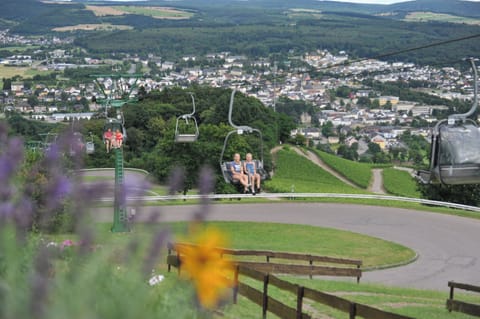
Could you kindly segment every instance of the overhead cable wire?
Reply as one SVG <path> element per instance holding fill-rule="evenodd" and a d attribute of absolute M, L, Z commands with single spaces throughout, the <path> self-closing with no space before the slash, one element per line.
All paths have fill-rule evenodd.
<path fill-rule="evenodd" d="M 401 54 L 420 50 L 424 49 L 448 44 L 467 40 L 476 38 L 480 37 L 480 32 L 479 34 L 475 34 L 458 38 L 451 39 L 443 41 L 437 42 L 432 43 L 420 46 L 413 47 L 405 49 L 380 54 L 370 57 L 356 59 L 349 61 L 341 62 L 331 65 L 319 68 L 319 70 L 351 65 L 352 64 L 369 60 L 375 59 L 379 59 L 387 57 Z"/>

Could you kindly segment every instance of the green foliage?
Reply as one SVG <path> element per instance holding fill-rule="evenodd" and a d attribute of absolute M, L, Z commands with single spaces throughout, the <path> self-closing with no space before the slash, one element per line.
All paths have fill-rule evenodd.
<path fill-rule="evenodd" d="M 153 91 L 137 104 L 128 105 L 124 107 L 125 124 L 129 138 L 125 146 L 125 157 L 129 166 L 133 166 L 147 170 L 161 182 L 165 182 L 173 168 L 178 166 L 183 168 L 185 180 L 184 188 L 177 190 L 185 192 L 197 184 L 199 168 L 205 165 L 214 168 L 217 175 L 217 191 L 228 190 L 220 178 L 219 161 L 230 161 L 234 153 L 238 152 L 244 157 L 247 152 L 252 153 L 254 158 L 261 159 L 262 151 L 260 136 L 256 133 L 252 133 L 240 135 L 235 134 L 231 135 L 222 160 L 220 157 L 225 138 L 232 129 L 228 124 L 228 108 L 231 91 L 201 86 L 194 86 L 185 91 L 179 88 L 166 89 L 162 91 Z M 264 165 L 267 170 L 271 168 L 269 150 L 279 140 L 288 137 L 294 122 L 284 115 L 273 111 L 262 104 L 259 100 L 236 93 L 232 118 L 233 122 L 238 125 L 247 125 L 261 130 L 263 138 L 263 152 Z M 196 117 L 199 127 L 199 139 L 193 143 L 174 143 L 176 121 L 177 117 L 192 112 L 192 102 L 189 93 L 194 93 L 196 105 Z M 187 128 L 185 121 L 180 120 L 179 129 L 193 130 L 192 120 Z"/>
<path fill-rule="evenodd" d="M 266 187 L 273 192 L 289 192 L 293 191 L 299 193 L 305 192 L 306 193 L 363 193 L 361 190 L 348 186 L 307 159 L 297 154 L 293 151 L 281 150 L 276 154 L 274 176 L 272 180 L 266 183 Z"/>
<path fill-rule="evenodd" d="M 383 171 L 383 184 L 386 191 L 391 194 L 404 197 L 416 198 L 420 198 L 420 193 L 417 189 L 417 183 L 413 177 L 411 176 L 409 172 L 400 170 L 393 168 L 385 168 Z"/>
<path fill-rule="evenodd" d="M 9 126 L 12 135 L 19 135 L 23 137 L 25 141 L 33 140 L 42 141 L 43 139 L 42 134 L 60 130 L 59 129 L 59 126 L 55 124 L 51 124 L 37 121 L 33 121 L 26 119 L 19 114 L 15 113 L 12 113 L 7 115 L 7 122 Z"/>
<path fill-rule="evenodd" d="M 423 184 L 419 183 L 418 186 L 423 198 L 434 200 L 457 203 L 462 204 L 474 206 L 480 205 L 480 184 L 462 185 L 441 185 Z"/>
<path fill-rule="evenodd" d="M 335 155 L 324 152 L 317 150 L 312 150 L 329 166 L 343 176 L 362 188 L 367 189 L 369 185 L 370 181 L 372 177 L 371 166 L 370 164 L 360 163 L 349 160 L 343 159 Z"/>
<path fill-rule="evenodd" d="M 101 246 L 82 248 L 75 246 L 61 247 L 60 243 L 54 242 L 47 247 L 48 238 L 33 235 L 26 244 L 16 240 L 14 231 L 7 225 L 3 225 L 0 234 L 0 276 L 2 292 L 0 300 L 0 317 L 5 318 L 98 318 L 197 318 L 202 316 L 194 304 L 193 293 L 191 286 L 179 280 L 176 273 L 168 274 L 165 279 L 156 286 L 150 286 L 142 270 L 143 262 L 147 256 L 145 249 L 129 249 L 126 244 L 112 244 L 118 237 L 110 234 L 110 239 L 103 241 Z M 154 269 L 153 276 L 159 269 Z"/>
<path fill-rule="evenodd" d="M 311 116 L 315 116 L 315 111 L 313 105 L 309 104 L 305 101 L 299 100 L 295 101 L 285 97 L 280 97 L 276 103 L 276 111 L 285 114 L 294 119 L 295 119 L 296 123 L 300 123 L 300 118 L 303 113 L 307 113 Z"/>

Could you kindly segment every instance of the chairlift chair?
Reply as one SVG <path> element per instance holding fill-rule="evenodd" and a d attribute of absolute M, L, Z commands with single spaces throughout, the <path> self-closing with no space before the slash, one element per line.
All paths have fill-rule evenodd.
<path fill-rule="evenodd" d="M 43 134 L 39 134 L 39 135 L 44 137 L 43 146 L 43 150 L 45 151 L 49 151 L 52 145 L 56 143 L 58 138 L 58 134 L 56 133 L 41 133 Z"/>
<path fill-rule="evenodd" d="M 86 153 L 89 154 L 93 154 L 95 151 L 95 145 L 93 139 L 92 133 L 90 131 L 90 140 L 86 142 L 85 147 Z"/>
<path fill-rule="evenodd" d="M 233 180 L 231 173 L 231 160 L 225 160 L 224 156 L 230 137 L 234 134 L 240 135 L 244 133 L 252 133 L 254 132 L 258 134 L 260 139 L 260 159 L 254 160 L 256 167 L 257 173 L 260 174 L 262 182 L 267 178 L 267 174 L 263 166 L 263 138 L 262 133 L 260 130 L 247 126 L 241 126 L 235 125 L 232 121 L 232 116 L 234 96 L 237 90 L 233 90 L 231 94 L 228 117 L 229 123 L 235 129 L 228 133 L 224 141 L 224 144 L 221 153 L 219 162 L 221 171 L 223 176 L 226 183 L 237 184 L 240 182 Z"/>
<path fill-rule="evenodd" d="M 103 129 L 103 133 L 107 132 L 109 128 L 114 134 L 118 128 L 122 133 L 123 137 L 123 142 L 125 143 L 127 139 L 127 133 L 124 125 L 121 120 L 112 118 L 108 118 L 105 124 Z M 105 134 L 102 135 L 103 142 L 105 142 Z"/>
<path fill-rule="evenodd" d="M 83 135 L 79 132 L 73 132 L 72 140 L 72 144 L 70 146 L 70 151 L 69 149 L 70 156 L 74 156 L 77 155 L 77 151 L 79 151 L 83 152 L 83 151 L 85 148 L 85 143 L 86 145 Z"/>
<path fill-rule="evenodd" d="M 193 107 L 192 113 L 182 115 L 177 117 L 175 130 L 175 136 L 174 141 L 177 143 L 189 143 L 197 141 L 199 134 L 199 130 L 197 121 L 194 115 L 196 109 L 195 104 L 195 100 L 193 94 L 189 93 L 192 99 L 192 103 Z M 189 127 L 194 126 L 194 132 L 181 132 L 182 130 L 180 123 L 184 123 L 185 126 Z"/>
<path fill-rule="evenodd" d="M 470 184 L 480 184 L 480 129 L 474 120 L 467 118 L 474 113 L 478 106 L 477 87 L 477 70 L 473 59 L 470 59 L 473 68 L 475 81 L 474 88 L 474 102 L 471 109 L 467 113 L 461 114 L 454 114 L 449 116 L 448 120 L 443 120 L 437 123 L 433 130 L 432 135 L 430 162 L 430 167 L 428 171 L 418 171 L 418 178 L 424 183 L 453 185 Z"/>

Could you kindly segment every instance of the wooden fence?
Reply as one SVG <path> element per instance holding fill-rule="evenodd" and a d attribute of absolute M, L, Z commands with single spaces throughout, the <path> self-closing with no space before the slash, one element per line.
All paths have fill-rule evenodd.
<path fill-rule="evenodd" d="M 239 293 L 253 302 L 261 306 L 264 319 L 268 310 L 281 318 L 310 318 L 310 315 L 304 313 L 303 310 L 304 299 L 308 299 L 349 314 L 349 318 L 352 319 L 359 317 L 367 319 L 413 319 L 410 317 L 404 316 L 389 312 L 384 311 L 365 305 L 352 302 L 346 299 L 288 282 L 270 274 L 266 274 L 246 267 L 238 266 L 235 273 L 235 283 L 238 288 L 234 288 L 234 302 L 236 302 L 236 294 Z M 285 305 L 269 296 L 268 295 L 268 285 L 274 286 L 282 290 L 290 292 L 296 295 L 296 307 L 295 309 Z M 241 283 L 238 277 L 239 274 L 263 282 L 263 292 L 255 289 L 245 284 Z"/>
<path fill-rule="evenodd" d="M 474 292 L 480 293 L 480 287 L 472 285 L 453 282 L 452 280 L 447 284 L 450 288 L 450 295 L 447 301 L 446 305 L 449 312 L 455 311 L 475 316 L 480 316 L 480 305 L 473 304 L 464 302 L 458 300 L 454 300 L 454 290 L 455 288 L 464 290 Z"/>
<path fill-rule="evenodd" d="M 359 283 L 362 273 L 360 268 L 362 264 L 361 260 L 348 259 L 314 255 L 284 252 L 280 252 L 261 250 L 237 250 L 233 249 L 217 248 L 220 255 L 240 256 L 265 257 L 267 263 L 247 261 L 234 261 L 235 264 L 268 273 L 303 275 L 309 275 L 311 279 L 312 275 L 332 276 L 355 277 Z M 270 262 L 273 259 L 278 259 L 296 261 L 308 261 L 308 265 L 277 263 Z M 169 243 L 167 248 L 170 256 L 177 246 L 178 247 L 186 246 L 193 247 L 194 245 L 182 243 L 173 244 Z M 332 264 L 341 265 L 345 267 L 339 267 L 325 266 L 325 264 Z M 314 262 L 323 264 L 321 265 L 314 265 Z"/>
<path fill-rule="evenodd" d="M 262 307 L 262 315 L 265 319 L 268 311 L 282 318 L 310 319 L 312 317 L 303 311 L 304 304 L 304 300 L 308 299 L 349 314 L 349 318 L 352 319 L 359 317 L 366 319 L 413 319 L 410 317 L 404 316 L 384 311 L 365 305 L 352 302 L 346 299 L 288 282 L 272 275 L 270 271 L 284 273 L 288 271 L 292 274 L 312 274 L 312 270 L 315 269 L 313 274 L 317 274 L 317 267 L 318 267 L 318 274 L 339 275 L 338 269 L 331 267 L 315 266 L 311 265 L 285 265 L 269 263 L 241 262 L 236 262 L 235 271 L 233 276 L 234 280 L 233 291 L 233 302 L 236 303 L 238 294 L 242 295 L 256 304 Z M 292 293 L 296 296 L 296 308 L 288 306 L 269 295 L 269 286 L 273 286 L 284 291 Z M 179 255 L 171 255 L 174 246 L 169 246 L 169 255 L 167 258 L 168 267 L 170 272 L 171 266 L 176 267 L 180 270 L 181 265 Z M 253 256 L 265 256 L 258 251 L 243 251 L 223 250 L 219 249 L 223 254 L 240 255 L 244 255 L 252 256 L 248 253 L 254 252 Z M 260 281 L 263 285 L 263 289 L 259 290 L 248 285 L 240 279 L 240 276 L 246 277 Z M 330 257 L 315 256 L 307 255 L 324 261 Z M 275 256 L 286 256 L 285 253 L 268 252 Z M 324 268 L 330 268 L 335 269 L 329 274 Z M 362 265 L 359 261 L 352 262 L 353 265 Z M 308 256 L 306 255 L 287 253 L 296 256 Z M 362 271 L 360 269 L 354 268 L 348 270 Z M 279 266 L 288 266 L 286 269 Z M 263 264 L 258 268 L 257 264 Z M 337 268 L 340 269 L 349 269 L 347 268 Z M 270 264 L 270 268 L 266 267 Z"/>

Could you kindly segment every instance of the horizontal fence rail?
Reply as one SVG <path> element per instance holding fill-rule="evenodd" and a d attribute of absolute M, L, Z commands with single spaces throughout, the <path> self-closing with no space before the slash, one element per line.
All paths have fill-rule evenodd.
<path fill-rule="evenodd" d="M 474 316 L 480 317 L 480 305 L 469 303 L 463 302 L 458 300 L 454 300 L 454 288 L 465 290 L 467 291 L 480 293 L 480 287 L 468 284 L 459 283 L 451 281 L 447 283 L 450 288 L 450 296 L 448 300 L 446 305 L 449 312 L 454 311 L 463 313 L 468 314 Z"/>
<path fill-rule="evenodd" d="M 311 319 L 310 315 L 303 312 L 304 299 L 308 299 L 349 314 L 349 319 L 354 319 L 360 317 L 366 319 L 413 319 L 413 318 L 385 311 L 361 304 L 356 303 L 340 297 L 322 292 L 283 280 L 271 274 L 252 268 L 253 263 L 247 262 L 236 264 L 233 276 L 233 302 L 237 303 L 237 295 L 240 294 L 254 303 L 262 307 L 262 317 L 266 318 L 268 312 L 272 313 L 281 318 Z M 296 295 L 296 308 L 287 305 L 269 295 L 269 286 L 273 286 L 279 289 Z M 170 271 L 171 266 L 176 267 L 180 272 L 181 264 L 179 255 L 168 255 L 167 262 Z M 264 284 L 262 290 L 252 287 L 239 278 L 240 276 L 249 278 L 259 281 Z M 171 253 L 173 244 L 169 244 L 169 253 Z M 286 266 L 296 266 L 309 267 L 311 266 L 293 265 Z M 351 267 L 350 270 L 360 270 Z M 268 263 L 262 263 L 265 265 L 273 265 Z"/>
<path fill-rule="evenodd" d="M 437 206 L 460 209 L 469 211 L 480 212 L 480 207 L 466 205 L 439 201 L 423 199 L 384 195 L 366 194 L 350 194 L 328 193 L 259 193 L 254 197 L 249 194 L 220 194 L 198 195 L 172 195 L 150 196 L 127 197 L 127 200 L 136 202 L 147 201 L 191 200 L 205 199 L 206 198 L 215 200 L 226 199 L 259 198 L 275 198 L 295 199 L 308 198 L 339 198 L 362 199 L 384 200 L 417 203 L 427 205 Z M 114 202 L 114 197 L 100 198 L 98 201 L 105 202 Z"/>
<path fill-rule="evenodd" d="M 218 252 L 224 255 L 243 256 L 253 256 L 266 257 L 268 262 L 272 258 L 295 260 L 314 261 L 326 263 L 333 263 L 350 265 L 361 266 L 362 262 L 361 260 L 341 258 L 308 254 L 297 253 L 287 252 L 281 252 L 266 250 L 251 250 L 237 249 L 221 248 L 217 248 Z M 186 246 L 195 247 L 195 244 L 181 243 L 168 243 L 168 249 L 175 250 L 175 247 L 179 247 Z"/>
<path fill-rule="evenodd" d="M 216 248 L 219 254 L 223 255 L 261 257 L 266 257 L 266 262 L 242 261 L 234 261 L 235 264 L 267 273 L 302 275 L 309 275 L 311 279 L 313 275 L 328 276 L 356 277 L 358 283 L 362 275 L 362 271 L 360 268 L 362 264 L 362 260 L 349 259 L 298 253 L 283 252 L 279 252 L 263 250 L 241 250 L 221 248 Z M 196 247 L 192 244 L 182 243 L 168 243 L 168 251 L 169 255 L 178 248 L 185 247 Z M 308 261 L 309 265 L 274 263 L 270 262 L 271 258 L 294 261 Z M 337 267 L 328 267 L 324 265 L 313 265 L 313 262 L 319 262 L 323 264 L 338 264 L 351 268 Z"/>

